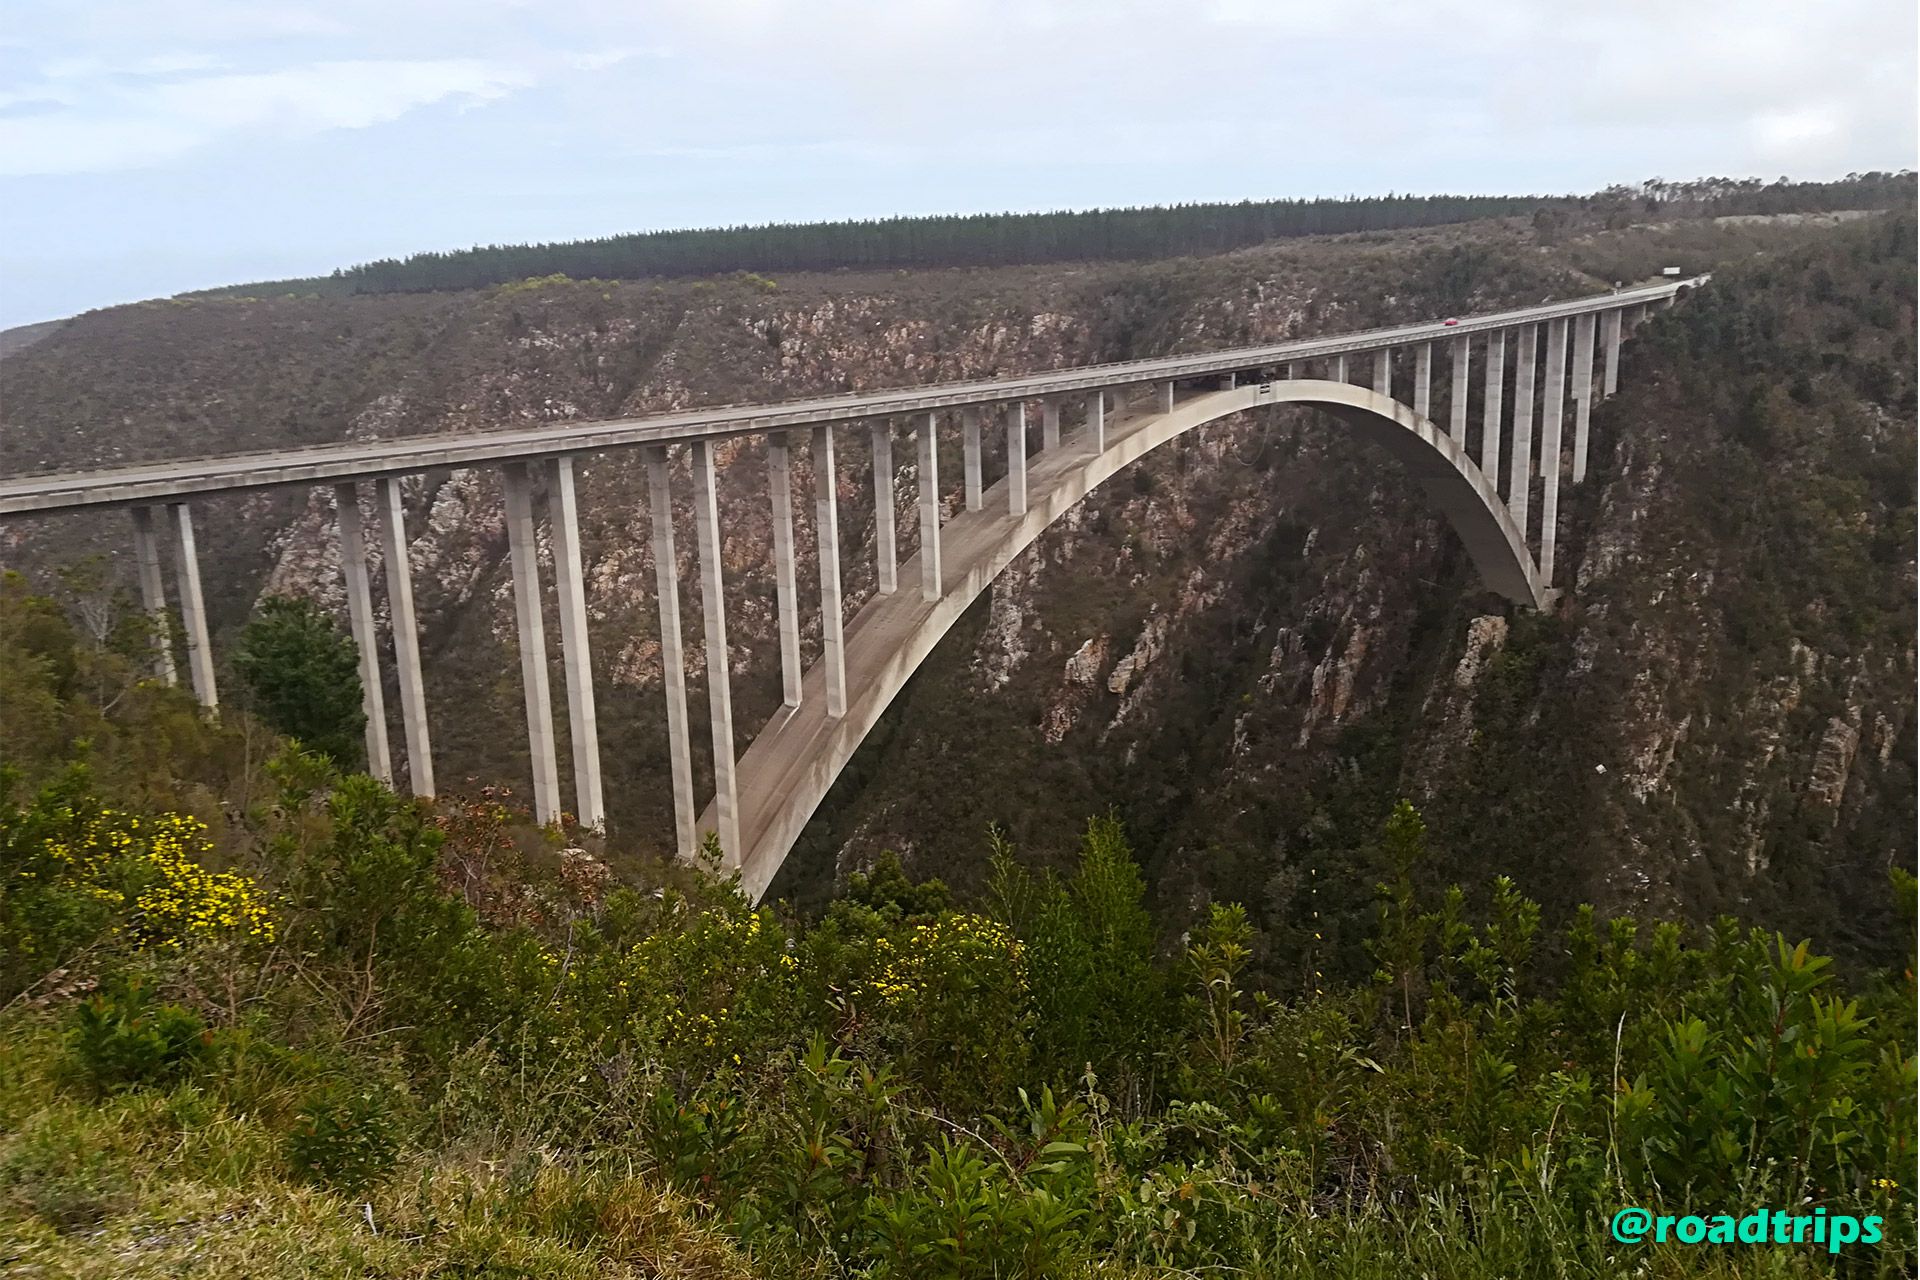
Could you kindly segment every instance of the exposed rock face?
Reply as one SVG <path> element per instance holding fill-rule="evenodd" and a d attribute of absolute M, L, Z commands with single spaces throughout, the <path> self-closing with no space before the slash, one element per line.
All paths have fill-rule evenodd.
<path fill-rule="evenodd" d="M 1487 664 L 1505 645 L 1510 625 L 1505 617 L 1497 615 L 1485 615 L 1471 620 L 1467 628 L 1463 652 L 1454 672 L 1454 684 L 1458 689 L 1472 689 Z"/>
<path fill-rule="evenodd" d="M 1152 661 L 1159 656 L 1165 638 L 1166 624 L 1164 617 L 1155 615 L 1142 630 L 1134 648 L 1116 664 L 1107 681 L 1108 692 L 1118 695 L 1125 695 L 1136 676 L 1143 673 Z"/>
<path fill-rule="evenodd" d="M 1812 802 L 1836 809 L 1841 803 L 1860 740 L 1860 731 L 1857 724 L 1837 716 L 1830 719 L 1817 749 L 1807 787 L 1807 795 Z"/>
<path fill-rule="evenodd" d="M 1106 663 L 1108 650 L 1108 638 L 1103 635 L 1088 638 L 1064 663 L 1061 689 L 1044 711 L 1041 724 L 1043 739 L 1050 746 L 1057 746 L 1075 726 L 1080 713 L 1091 699 L 1091 692 L 1099 685 L 1100 674 Z"/>
<path fill-rule="evenodd" d="M 1712 397 L 1748 376 L 1724 333 L 1751 333 L 1705 297 L 1669 314 L 1628 347 L 1622 395 L 1596 409 L 1591 482 L 1561 491 L 1561 607 L 1546 617 L 1509 609 L 1480 589 L 1455 539 L 1408 478 L 1311 412 L 1281 408 L 1210 426 L 1160 450 L 1066 515 L 989 591 L 907 689 L 798 848 L 778 889 L 810 898 L 884 847 L 968 890 L 983 876 L 985 824 L 999 822 L 1033 858 L 1065 860 L 1087 815 L 1115 808 L 1128 820 L 1169 918 L 1223 895 L 1248 902 L 1282 955 L 1313 891 L 1331 951 L 1360 958 L 1374 827 L 1401 794 L 1417 800 L 1432 826 L 1436 877 L 1477 886 L 1501 871 L 1556 909 L 1590 897 L 1609 909 L 1746 913 L 1788 930 L 1875 916 L 1892 838 L 1911 809 L 1914 641 L 1859 603 L 1912 598 L 1912 551 L 1890 535 L 1911 505 L 1909 370 L 1876 387 L 1823 373 L 1806 401 L 1751 410 Z M 504 427 L 1001 373 L 1286 337 L 1494 307 L 1592 287 L 1563 256 L 1508 230 L 1481 230 L 1467 292 L 1441 291 L 1451 248 L 1435 233 L 1327 242 L 1175 264 L 784 279 L 774 291 L 735 281 L 508 287 L 480 294 L 203 303 L 94 313 L 6 360 L 8 453 L 75 466 L 338 438 Z M 441 777 L 522 784 L 526 762 L 498 480 L 486 471 L 409 478 L 407 516 Z M 650 521 L 638 458 L 609 453 L 579 465 L 588 595 L 614 845 L 661 847 L 671 838 Z M 342 607 L 331 495 L 278 492 L 202 504 L 208 597 L 224 647 L 262 590 L 303 593 Z M 764 450 L 742 439 L 721 448 L 726 585 L 740 747 L 780 702 Z M 1843 373 L 1912 341 L 1912 310 L 1870 311 L 1843 279 L 1819 313 L 1765 330 L 1808 345 L 1852 324 Z M 876 589 L 867 432 L 847 429 L 837 446 L 847 616 Z M 706 677 L 686 463 L 675 459 L 676 549 L 696 725 Z M 793 473 L 805 660 L 819 656 L 812 457 L 796 437 Z M 0 530 L 9 563 L 38 565 L 88 546 L 126 557 L 118 523 Z M 903 432 L 894 445 L 899 556 L 917 553 L 916 468 Z M 1804 575 L 1765 522 L 1820 530 L 1832 571 Z M 1785 489 L 1810 475 L 1845 491 L 1853 513 L 1828 520 Z M 959 505 L 957 446 L 943 441 L 943 507 Z M 988 482 L 1003 470 L 1004 432 L 986 431 Z M 1794 289 L 1787 269 L 1747 307 Z M 711 786 L 697 732 L 696 786 Z M 1778 360 L 1754 385 L 1790 377 Z"/>

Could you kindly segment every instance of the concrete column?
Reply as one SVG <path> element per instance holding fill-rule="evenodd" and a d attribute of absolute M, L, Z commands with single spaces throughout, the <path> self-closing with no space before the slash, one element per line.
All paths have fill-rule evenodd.
<path fill-rule="evenodd" d="M 1385 397 L 1391 397 L 1391 379 L 1392 357 L 1391 349 L 1384 349 L 1373 354 L 1373 388 L 1376 393 Z"/>
<path fill-rule="evenodd" d="M 827 715 L 836 719 L 846 715 L 847 691 L 837 511 L 837 490 L 833 427 L 823 424 L 812 429 L 812 455 L 816 504 L 816 526 L 822 618 L 823 665 L 825 670 Z"/>
<path fill-rule="evenodd" d="M 1487 345 L 1487 364 L 1484 388 L 1483 434 L 1480 452 L 1480 466 L 1489 483 L 1497 490 L 1500 465 L 1506 336 L 1505 331 L 1489 334 Z"/>
<path fill-rule="evenodd" d="M 1060 444 L 1061 430 L 1062 406 L 1058 400 L 1047 400 L 1042 403 L 1042 450 L 1050 451 L 1058 448 Z"/>
<path fill-rule="evenodd" d="M 695 522 L 701 570 L 706 660 L 709 684 L 709 706 L 716 792 L 717 834 L 723 853 L 723 867 L 737 868 L 744 853 L 740 845 L 737 770 L 731 712 L 730 655 L 727 639 L 715 464 L 710 440 L 699 438 L 691 444 L 691 460 L 695 486 Z"/>
<path fill-rule="evenodd" d="M 965 508 L 971 512 L 982 508 L 982 446 L 980 410 L 976 408 L 962 409 Z"/>
<path fill-rule="evenodd" d="M 1299 375 L 1298 367 L 1299 361 L 1288 361 L 1285 367 L 1284 376 L 1285 380 L 1293 380 L 1298 379 Z"/>
<path fill-rule="evenodd" d="M 340 556 L 347 597 L 350 625 L 359 660 L 359 675 L 365 719 L 364 736 L 368 774 L 391 787 L 392 775 L 376 629 L 374 622 L 363 526 L 358 506 L 358 485 L 351 482 L 334 486 Z"/>
<path fill-rule="evenodd" d="M 1604 321 L 1605 347 L 1605 357 L 1603 395 L 1609 397 L 1617 393 L 1620 352 L 1622 337 L 1622 312 L 1618 309 L 1606 313 Z"/>
<path fill-rule="evenodd" d="M 1106 444 L 1105 421 L 1105 391 L 1095 391 L 1088 399 L 1087 437 L 1093 452 L 1099 454 L 1105 451 Z"/>
<path fill-rule="evenodd" d="M 923 415 L 916 427 L 918 502 L 920 521 L 920 553 L 923 601 L 937 602 L 943 596 L 937 434 L 937 415 L 930 412 Z"/>
<path fill-rule="evenodd" d="M 158 539 L 154 528 L 152 508 L 136 506 L 131 510 L 134 533 L 135 557 L 143 608 L 151 626 L 150 643 L 153 675 L 169 686 L 176 686 L 178 679 L 171 648 L 171 628 L 161 569 Z"/>
<path fill-rule="evenodd" d="M 875 492 L 875 529 L 877 564 L 877 589 L 880 594 L 894 594 L 897 590 L 897 553 L 894 502 L 894 473 L 891 426 L 890 421 L 882 419 L 871 424 L 870 432 Z"/>
<path fill-rule="evenodd" d="M 1175 386 L 1173 381 L 1169 380 L 1158 387 L 1158 408 L 1160 413 L 1167 414 L 1172 412 L 1174 405 Z"/>
<path fill-rule="evenodd" d="M 1006 420 L 1009 515 L 1023 516 L 1027 510 L 1026 416 L 1024 403 L 1015 403 L 1006 409 Z"/>
<path fill-rule="evenodd" d="M 652 552 L 656 567 L 663 687 L 665 696 L 677 850 L 682 859 L 693 857 L 697 846 L 691 766 L 689 721 L 668 461 L 665 445 L 651 445 L 642 449 L 648 475 L 652 536 Z"/>
<path fill-rule="evenodd" d="M 767 447 L 778 621 L 781 651 L 783 705 L 798 707 L 802 700 L 802 668 L 800 651 L 789 445 L 786 433 L 775 431 L 768 436 Z"/>
<path fill-rule="evenodd" d="M 218 702 L 211 648 L 197 559 L 197 552 L 190 508 L 186 503 L 169 504 L 169 523 L 176 577 L 176 588 L 183 620 L 189 670 L 197 700 L 208 710 L 217 710 Z"/>
<path fill-rule="evenodd" d="M 1518 327 L 1514 427 L 1510 457 L 1508 495 L 1509 512 L 1519 529 L 1524 544 L 1528 528 L 1532 466 L 1531 458 L 1536 364 L 1539 336 L 1537 323 L 1527 323 Z"/>
<path fill-rule="evenodd" d="M 1335 382 L 1345 384 L 1348 380 L 1348 364 L 1346 355 L 1342 354 L 1334 357 L 1332 369 L 1331 380 Z"/>
<path fill-rule="evenodd" d="M 1229 372 L 1221 376 L 1219 390 L 1234 390 L 1238 385 L 1238 375 L 1234 372 Z"/>
<path fill-rule="evenodd" d="M 1451 412 L 1449 434 L 1455 441 L 1464 443 L 1466 436 L 1467 412 L 1470 369 L 1469 338 L 1465 335 L 1459 335 L 1452 339 Z"/>
<path fill-rule="evenodd" d="M 576 817 L 589 829 L 604 829 L 605 817 L 590 650 L 584 594 L 583 564 L 579 541 L 576 487 L 572 457 L 563 455 L 554 460 L 554 484 L 549 500 L 563 664 L 568 702 L 570 737 L 575 777 Z"/>
<path fill-rule="evenodd" d="M 1546 381 L 1543 393 L 1540 464 L 1543 486 L 1539 569 L 1541 584 L 1552 585 L 1557 527 L 1558 492 L 1561 467 L 1561 438 L 1566 395 L 1567 321 L 1563 318 L 1549 321 L 1547 330 Z"/>
<path fill-rule="evenodd" d="M 404 733 L 411 793 L 419 798 L 436 794 L 411 577 L 409 545 L 405 531 L 400 477 L 387 477 L 376 481 L 376 498 L 380 516 L 380 534 Z"/>
<path fill-rule="evenodd" d="M 1426 419 L 1430 414 L 1431 397 L 1432 347 L 1431 341 L 1420 344 L 1416 350 L 1415 388 L 1413 405 L 1416 415 Z"/>
<path fill-rule="evenodd" d="M 1588 451 L 1596 329 L 1596 316 L 1590 312 L 1576 318 L 1572 375 L 1572 395 L 1574 400 L 1575 420 L 1572 483 L 1582 483 L 1586 476 Z"/>
<path fill-rule="evenodd" d="M 556 821 L 560 814 L 559 793 L 535 526 L 527 464 L 513 461 L 503 468 L 505 509 L 529 743 L 536 820 L 543 825 Z"/>

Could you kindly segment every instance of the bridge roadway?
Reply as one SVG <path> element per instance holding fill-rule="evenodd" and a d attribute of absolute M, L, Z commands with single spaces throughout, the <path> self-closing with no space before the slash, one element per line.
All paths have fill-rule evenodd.
<path fill-rule="evenodd" d="M 408 474 L 431 469 L 539 459 L 574 453 L 915 414 L 964 405 L 990 405 L 1082 393 L 1095 389 L 1210 376 L 1462 337 L 1668 300 L 1697 281 L 1683 279 L 1579 299 L 1442 322 L 1366 330 L 1336 336 L 1222 351 L 1085 366 L 1036 374 L 753 405 L 729 405 L 641 418 L 571 423 L 519 429 L 332 444 L 86 471 L 19 474 L 0 480 L 0 516 L 179 501 L 188 497 L 278 486 L 327 484 Z"/>

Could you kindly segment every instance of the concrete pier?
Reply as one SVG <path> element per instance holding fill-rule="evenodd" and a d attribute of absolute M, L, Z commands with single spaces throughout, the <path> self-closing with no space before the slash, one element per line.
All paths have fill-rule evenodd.
<path fill-rule="evenodd" d="M 981 510 L 982 505 L 982 444 L 980 410 L 975 407 L 962 410 L 964 488 L 965 508 L 969 511 Z"/>
<path fill-rule="evenodd" d="M 1392 376 L 1392 350 L 1388 348 L 1373 353 L 1373 388 L 1378 395 L 1391 397 Z"/>
<path fill-rule="evenodd" d="M 768 435 L 767 451 L 778 627 L 780 640 L 783 704 L 792 708 L 801 704 L 803 672 L 800 649 L 789 441 L 786 432 L 775 432 Z"/>
<path fill-rule="evenodd" d="M 875 497 L 875 534 L 877 571 L 876 586 L 880 594 L 893 594 L 897 589 L 897 547 L 895 525 L 894 471 L 891 422 L 885 418 L 871 423 L 870 435 Z"/>
<path fill-rule="evenodd" d="M 1007 479 L 1009 514 L 1015 516 L 1024 515 L 1027 509 L 1027 470 L 1025 405 L 1016 403 L 1006 409 Z"/>
<path fill-rule="evenodd" d="M 1330 380 L 1338 383 L 1345 384 L 1349 381 L 1348 360 L 1345 354 L 1334 357 Z"/>
<path fill-rule="evenodd" d="M 1465 444 L 1466 435 L 1470 366 L 1469 338 L 1464 334 L 1452 339 L 1451 411 L 1449 434 L 1455 441 Z"/>
<path fill-rule="evenodd" d="M 1617 393 L 1621 342 L 1622 338 L 1622 312 L 1617 310 L 1604 313 L 1605 359 L 1603 386 L 1603 396 L 1610 397 Z"/>
<path fill-rule="evenodd" d="M 341 565 L 346 588 L 350 627 L 358 656 L 358 671 L 362 692 L 362 708 L 365 716 L 364 737 L 368 774 L 389 786 L 393 783 L 376 630 L 373 613 L 363 525 L 358 505 L 358 485 L 350 483 L 335 486 L 334 493 Z"/>
<path fill-rule="evenodd" d="M 411 793 L 418 797 L 430 797 L 436 793 L 410 564 L 410 549 L 405 530 L 402 484 L 400 477 L 383 477 L 376 481 L 376 500 L 380 521 L 380 537 L 388 597 L 390 628 L 393 644 Z"/>
<path fill-rule="evenodd" d="M 1575 415 L 1572 482 L 1578 484 L 1584 481 L 1587 470 L 1596 328 L 1596 317 L 1590 313 L 1576 318 L 1574 330 L 1574 349 L 1572 371 L 1572 391 Z"/>
<path fill-rule="evenodd" d="M 1549 321 L 1547 332 L 1546 379 L 1543 395 L 1540 464 L 1543 486 L 1540 541 L 1538 555 L 1540 581 L 1549 588 L 1552 584 L 1557 527 L 1558 495 L 1561 468 L 1561 441 L 1566 395 L 1566 373 L 1568 324 L 1564 318 Z"/>
<path fill-rule="evenodd" d="M 917 503 L 920 521 L 920 559 L 922 574 L 922 596 L 924 601 L 935 602 L 943 595 L 937 433 L 937 414 L 929 412 L 921 416 L 915 428 L 917 459 Z"/>
<path fill-rule="evenodd" d="M 559 791 L 535 525 L 527 464 L 515 462 L 503 467 L 504 501 L 528 733 L 535 817 L 544 826 L 560 817 Z"/>
<path fill-rule="evenodd" d="M 837 487 L 833 429 L 825 424 L 812 429 L 813 478 L 816 503 L 816 526 L 822 620 L 822 662 L 825 672 L 827 713 L 830 718 L 845 716 L 847 701 L 847 688 L 837 506 Z"/>
<path fill-rule="evenodd" d="M 1528 322 L 1517 329 L 1518 352 L 1514 408 L 1514 422 L 1509 472 L 1508 505 L 1510 515 L 1524 537 L 1528 528 L 1532 471 L 1532 445 L 1536 366 L 1538 343 L 1538 324 Z"/>
<path fill-rule="evenodd" d="M 583 564 L 579 536 L 575 474 L 572 457 L 564 454 L 554 460 L 553 486 L 549 494 L 549 514 L 552 536 L 563 665 L 568 704 L 571 751 L 574 765 L 576 818 L 589 829 L 604 830 L 605 818 L 595 700 L 584 594 Z"/>
<path fill-rule="evenodd" d="M 1413 406 L 1417 415 L 1424 419 L 1430 418 L 1431 398 L 1432 342 L 1422 342 L 1416 349 L 1415 385 Z"/>
<path fill-rule="evenodd" d="M 1088 396 L 1088 415 L 1086 429 L 1086 435 L 1091 451 L 1097 455 L 1106 451 L 1105 393 L 1097 391 Z"/>
<path fill-rule="evenodd" d="M 738 867 L 741 855 L 738 815 L 737 759 L 732 727 L 730 652 L 727 640 L 723 580 L 722 550 L 717 497 L 717 481 L 711 440 L 703 438 L 693 441 L 690 448 L 695 492 L 694 516 L 701 573 L 706 662 L 709 687 L 709 711 L 716 793 L 716 830 L 726 868 Z"/>
<path fill-rule="evenodd" d="M 152 655 L 152 674 L 169 686 L 177 685 L 177 673 L 172 655 L 171 628 L 161 567 L 159 544 L 150 507 L 136 506 L 131 511 L 134 534 L 135 560 L 143 608 L 151 628 L 149 643 Z"/>
<path fill-rule="evenodd" d="M 1159 384 L 1157 402 L 1159 413 L 1171 413 L 1174 406 L 1175 384 L 1170 380 Z"/>
<path fill-rule="evenodd" d="M 1042 451 L 1056 450 L 1060 445 L 1062 410 L 1061 403 L 1054 398 L 1042 402 Z"/>
<path fill-rule="evenodd" d="M 185 503 L 172 503 L 168 508 L 170 535 L 191 680 L 197 700 L 208 711 L 217 711 L 218 703 L 210 636 L 207 623 L 190 507 Z"/>
<path fill-rule="evenodd" d="M 682 858 L 693 858 L 697 847 L 696 823 L 691 766 L 689 720 L 670 482 L 666 446 L 652 445 L 642 449 L 648 477 L 652 532 L 651 547 L 656 570 L 662 674 L 665 700 L 677 851 Z"/>
<path fill-rule="evenodd" d="M 1503 331 L 1488 334 L 1486 354 L 1486 368 L 1483 397 L 1483 431 L 1480 452 L 1480 468 L 1490 484 L 1497 490 L 1500 470 L 1506 335 Z"/>

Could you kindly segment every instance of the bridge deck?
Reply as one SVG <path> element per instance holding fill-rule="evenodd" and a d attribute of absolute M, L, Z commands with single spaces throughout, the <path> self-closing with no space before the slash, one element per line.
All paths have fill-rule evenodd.
<path fill-rule="evenodd" d="M 959 407 L 1077 395 L 1097 389 L 1201 377 L 1491 332 L 1527 323 L 1599 312 L 1673 297 L 1698 279 L 1675 281 L 1479 316 L 1346 333 L 1261 346 L 1084 366 L 1032 374 L 882 390 L 764 404 L 728 405 L 634 419 L 558 423 L 538 427 L 360 441 L 89 470 L 0 477 L 0 517 L 182 500 L 191 496 L 290 485 L 309 485 L 401 475 L 442 467 L 468 467 L 606 449 L 921 413 Z"/>

